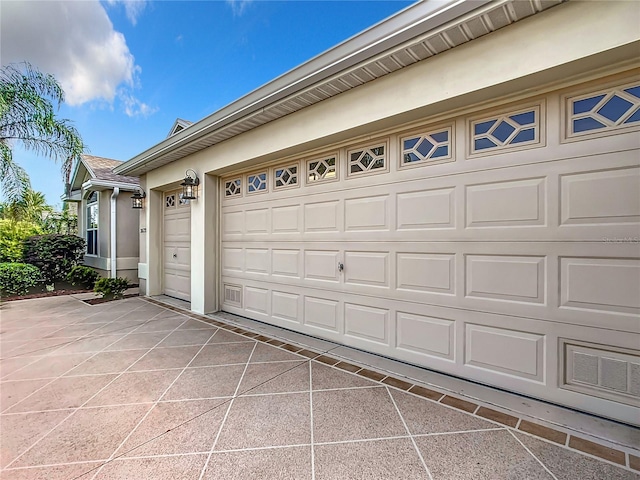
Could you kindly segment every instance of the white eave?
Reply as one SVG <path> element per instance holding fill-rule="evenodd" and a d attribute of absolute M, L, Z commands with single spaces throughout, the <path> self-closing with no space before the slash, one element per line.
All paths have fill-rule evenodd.
<path fill-rule="evenodd" d="M 123 191 L 130 191 L 132 192 L 140 189 L 139 185 L 135 184 L 120 182 L 115 182 L 104 180 L 100 180 L 92 179 L 87 181 L 82 184 L 82 190 L 87 191 L 87 190 L 96 191 L 108 190 L 113 189 L 116 187 Z"/>
<path fill-rule="evenodd" d="M 252 129 L 329 98 L 484 35 L 561 3 L 566 0 L 430 0 L 415 4 L 332 48 L 166 139 L 114 169 L 116 174 L 137 176 Z"/>

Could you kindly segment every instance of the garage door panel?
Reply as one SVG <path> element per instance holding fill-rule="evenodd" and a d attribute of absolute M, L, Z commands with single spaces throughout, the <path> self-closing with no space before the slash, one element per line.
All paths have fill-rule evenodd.
<path fill-rule="evenodd" d="M 314 296 L 304 296 L 304 310 L 303 323 L 308 326 L 320 328 L 324 330 L 329 330 L 335 333 L 340 333 L 341 327 L 340 303 L 336 300 L 326 298 L 322 298 Z"/>
<path fill-rule="evenodd" d="M 397 289 L 448 295 L 456 295 L 456 255 L 449 253 L 442 254 L 434 253 L 414 253 L 396 252 Z"/>
<path fill-rule="evenodd" d="M 337 266 L 340 259 L 340 252 L 337 250 L 304 250 L 304 265 L 305 279 L 319 280 L 336 283 L 339 281 L 339 272 Z"/>
<path fill-rule="evenodd" d="M 268 289 L 251 286 L 247 286 L 245 289 L 245 293 L 244 298 L 246 311 L 266 317 L 269 316 L 270 311 L 269 304 L 269 298 L 270 294 Z"/>
<path fill-rule="evenodd" d="M 294 323 L 299 324 L 302 317 L 302 295 L 278 291 L 272 291 L 271 296 L 272 314 L 274 318 Z"/>
<path fill-rule="evenodd" d="M 389 252 L 374 252 L 352 251 L 345 251 L 343 256 L 344 260 L 344 265 L 349 265 L 344 270 L 344 284 L 369 285 L 379 287 L 389 287 L 390 283 Z"/>
<path fill-rule="evenodd" d="M 304 227 L 305 233 L 314 232 L 339 232 L 339 215 L 341 202 L 334 200 L 312 203 L 306 203 L 304 206 Z"/>
<path fill-rule="evenodd" d="M 536 303 L 544 303 L 546 290 L 545 257 L 528 257 L 497 255 L 465 255 L 466 297 L 481 297 L 505 301 Z"/>
<path fill-rule="evenodd" d="M 244 253 L 246 270 L 247 272 L 268 275 L 270 272 L 270 253 L 268 249 L 260 248 L 246 248 Z"/>
<path fill-rule="evenodd" d="M 302 269 L 301 266 L 302 252 L 298 249 L 274 249 L 272 251 L 272 274 L 275 276 L 279 276 L 300 278 Z"/>
<path fill-rule="evenodd" d="M 613 313 L 636 315 L 640 314 L 640 261 L 634 259 L 616 258 L 589 258 L 563 257 L 560 260 L 561 278 L 561 307 L 606 311 Z"/>
<path fill-rule="evenodd" d="M 167 295 L 185 300 L 190 300 L 191 282 L 191 253 L 190 242 L 191 236 L 190 225 L 190 205 L 179 201 L 179 191 L 164 192 L 165 200 L 165 208 L 163 214 L 163 292 Z"/>
<path fill-rule="evenodd" d="M 396 230 L 400 231 L 415 230 L 446 229 L 454 229 L 456 225 L 455 220 L 456 204 L 455 187 L 434 189 L 424 189 L 408 192 L 397 193 L 396 209 Z"/>
<path fill-rule="evenodd" d="M 222 265 L 223 273 L 227 274 L 235 272 L 243 272 L 244 270 L 245 257 L 243 248 L 234 248 L 226 247 L 222 249 Z"/>
<path fill-rule="evenodd" d="M 613 223 L 623 223 L 640 224 L 640 166 L 630 168 L 601 170 L 568 174 L 560 176 L 561 200 L 561 224 L 566 225 L 593 225 L 606 224 L 605 229 Z"/>
<path fill-rule="evenodd" d="M 492 370 L 544 383 L 544 360 L 545 336 L 533 333 L 501 328 L 497 328 L 467 323 L 465 334 L 466 339 L 465 348 L 465 364 L 484 369 Z"/>
<path fill-rule="evenodd" d="M 537 243 L 523 247 L 520 243 L 486 242 L 464 243 L 432 242 L 395 244 L 381 242 L 374 245 L 364 243 L 326 242 L 327 250 L 304 249 L 304 243 L 290 243 L 291 249 L 271 248 L 273 275 L 223 268 L 223 275 L 227 279 L 260 280 L 279 285 L 331 290 L 337 287 L 343 292 L 414 302 L 430 306 L 439 305 L 504 314 L 518 313 L 523 316 L 583 325 L 600 325 L 604 328 L 632 331 L 638 331 L 638 311 L 633 305 L 637 271 L 618 268 L 618 263 L 632 257 L 638 249 L 634 244 L 611 245 L 603 242 L 593 243 L 556 242 L 552 246 L 556 254 L 548 255 L 549 245 Z M 618 308 L 613 300 L 609 301 L 615 307 L 576 304 L 575 294 L 570 303 L 560 298 L 567 284 L 562 273 L 561 258 L 594 259 L 614 262 L 616 267 L 602 282 L 610 286 L 600 289 L 602 295 L 613 285 L 625 282 L 616 292 L 626 298 Z M 243 247 L 252 243 L 235 243 L 239 248 L 223 248 L 223 267 L 227 252 L 232 250 L 238 262 L 244 261 Z M 304 276 L 296 274 L 301 271 L 300 262 L 304 262 Z M 344 271 L 339 273 L 337 263 L 343 262 Z M 307 247 L 322 247 L 320 243 L 311 243 Z M 586 283 L 593 277 L 584 277 Z M 621 255 L 605 256 L 612 253 Z"/>
<path fill-rule="evenodd" d="M 386 194 L 385 196 L 369 196 L 358 198 L 345 199 L 345 231 L 380 230 L 389 230 L 389 210 L 390 198 Z"/>
<path fill-rule="evenodd" d="M 245 229 L 246 233 L 251 235 L 260 234 L 269 234 L 270 214 L 270 209 L 264 208 L 258 209 L 249 209 L 245 211 Z"/>
<path fill-rule="evenodd" d="M 390 332 L 389 319 L 390 313 L 388 309 L 380 308 L 376 308 L 369 306 L 350 303 L 345 303 L 344 312 L 345 335 L 357 338 L 364 343 L 374 342 L 389 346 L 391 342 L 390 337 Z"/>
<path fill-rule="evenodd" d="M 508 227 L 528 225 L 544 226 L 546 222 L 546 178 L 534 178 L 521 180 L 466 186 L 466 228 L 483 227 Z"/>
<path fill-rule="evenodd" d="M 359 195 L 351 191 L 337 190 L 329 196 L 311 193 L 299 199 L 301 203 L 298 217 L 291 212 L 288 221 L 282 218 L 272 225 L 272 231 L 278 229 L 283 241 L 325 241 L 328 233 L 340 234 L 339 238 L 351 241 L 359 241 L 366 230 L 378 240 L 389 241 L 424 241 L 426 233 L 432 241 L 523 240 L 530 241 L 585 240 L 598 241 L 604 238 L 637 238 L 640 227 L 640 195 L 638 191 L 639 171 L 636 152 L 616 152 L 602 158 L 591 156 L 544 165 L 546 176 L 541 178 L 539 165 L 514 166 L 503 170 L 482 170 L 452 177 L 420 179 L 383 185 L 389 196 L 375 195 L 376 189 L 372 187 L 366 189 L 371 195 Z M 223 242 L 238 237 L 240 220 L 232 216 L 241 212 L 230 211 L 241 207 L 235 206 L 223 212 Z M 251 227 L 251 236 L 244 235 L 243 240 L 260 242 L 274 239 L 262 220 Z M 275 201 L 273 209 L 281 218 L 291 208 L 290 199 Z M 269 216 L 268 209 L 261 208 L 254 210 L 264 217 Z M 304 226 L 304 230 L 294 228 L 295 221 Z M 345 196 L 344 201 L 335 199 L 336 195 Z M 392 212 L 394 216 L 393 223 L 387 218 Z M 603 162 L 609 166 L 603 170 Z M 465 220 L 456 223 L 458 217 Z"/>
<path fill-rule="evenodd" d="M 395 325 L 396 331 L 396 348 L 425 357 L 426 362 L 433 356 L 455 361 L 455 321 L 443 318 L 437 318 L 425 315 L 419 315 L 402 312 L 397 312 Z"/>
<path fill-rule="evenodd" d="M 417 160 L 405 166 L 402 139 L 419 131 L 398 131 L 360 146 L 361 140 L 333 148 L 338 174 L 335 181 L 315 183 L 310 179 L 298 187 L 222 200 L 223 283 L 241 287 L 244 305 L 229 301 L 222 306 L 225 310 L 451 374 L 603 414 L 613 410 L 616 418 L 633 419 L 629 398 L 640 386 L 629 375 L 640 374 L 640 171 L 637 133 L 601 132 L 572 137 L 563 128 L 573 117 L 567 99 L 557 92 L 523 102 L 521 112 L 536 109 L 536 141 L 513 149 L 508 141 L 484 150 L 472 133 L 475 120 L 503 118 L 508 109 L 452 119 L 450 136 L 457 142 L 447 161 L 437 164 Z M 387 146 L 384 168 L 361 175 L 349 169 L 350 147 L 367 148 L 383 143 Z M 293 160 L 306 169 L 305 154 Z M 266 173 L 280 167 L 275 162 Z"/>

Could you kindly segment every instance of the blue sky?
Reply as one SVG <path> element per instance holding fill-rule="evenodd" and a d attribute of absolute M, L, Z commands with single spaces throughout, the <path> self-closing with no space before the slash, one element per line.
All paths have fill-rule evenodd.
<path fill-rule="evenodd" d="M 40 69 L 56 76 L 67 92 L 67 103 L 60 108 L 59 117 L 70 119 L 80 132 L 91 154 L 125 161 L 164 139 L 177 117 L 197 121 L 287 71 L 413 3 L 399 0 L 389 1 L 131 1 L 127 0 L 43 2 L 2 0 L 0 56 L 3 64 L 26 60 Z M 13 156 L 30 174 L 33 189 L 45 192 L 48 203 L 59 206 L 63 187 L 59 164 L 16 148 Z"/>

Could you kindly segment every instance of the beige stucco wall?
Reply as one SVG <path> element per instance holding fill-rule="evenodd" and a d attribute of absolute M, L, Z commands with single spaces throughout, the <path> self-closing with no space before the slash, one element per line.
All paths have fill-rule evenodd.
<path fill-rule="evenodd" d="M 162 215 L 161 191 L 181 180 L 188 168 L 196 170 L 202 181 L 199 199 L 191 203 L 192 221 L 192 310 L 203 313 L 217 309 L 215 281 L 218 269 L 216 262 L 217 194 L 216 177 L 207 177 L 205 173 L 220 174 L 232 168 L 252 165 L 358 137 L 366 138 L 382 130 L 497 99 L 515 98 L 600 75 L 603 69 L 610 71 L 627 68 L 635 61 L 640 46 L 639 15 L 635 2 L 568 2 L 505 28 L 260 127 L 147 173 L 146 180 L 147 203 L 143 214 L 147 233 L 141 237 L 147 295 L 162 293 L 161 241 Z"/>
<path fill-rule="evenodd" d="M 131 192 L 121 190 L 116 201 L 116 232 L 117 276 L 127 277 L 131 283 L 138 283 L 139 242 L 138 225 L 140 212 L 131 208 Z M 93 267 L 103 276 L 110 277 L 112 255 L 111 254 L 111 198 L 113 190 L 98 191 L 99 224 L 98 226 L 99 248 L 97 256 L 85 256 L 83 264 Z M 81 226 L 78 233 L 86 239 L 86 199 L 84 199 L 78 209 L 83 212 L 79 220 Z"/>

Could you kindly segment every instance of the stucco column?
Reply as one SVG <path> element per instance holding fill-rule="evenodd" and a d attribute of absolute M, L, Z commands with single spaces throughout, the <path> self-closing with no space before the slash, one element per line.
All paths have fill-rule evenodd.
<path fill-rule="evenodd" d="M 206 175 L 200 177 L 198 199 L 191 202 L 191 310 L 201 314 L 216 312 L 218 292 L 216 269 L 217 265 L 216 258 L 217 246 L 216 235 L 217 229 L 218 177 Z"/>
<path fill-rule="evenodd" d="M 141 234 L 144 243 L 146 247 L 146 260 L 147 268 L 146 295 L 160 295 L 162 292 L 162 258 L 163 238 L 162 234 L 163 216 L 163 194 L 161 191 L 151 190 L 147 192 L 146 205 L 146 232 Z"/>

